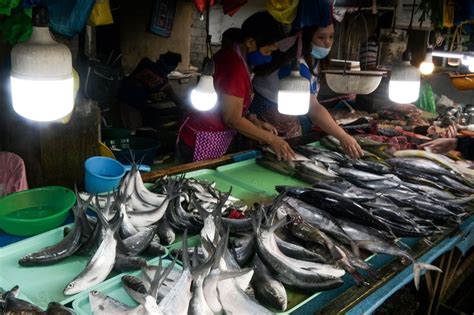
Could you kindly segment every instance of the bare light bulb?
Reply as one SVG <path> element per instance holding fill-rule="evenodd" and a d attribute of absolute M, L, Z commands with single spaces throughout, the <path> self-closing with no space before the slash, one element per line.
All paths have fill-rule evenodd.
<path fill-rule="evenodd" d="M 468 70 L 472 73 L 474 73 L 474 62 L 469 65 Z"/>
<path fill-rule="evenodd" d="M 208 75 L 202 75 L 199 82 L 196 87 L 192 90 L 191 95 L 191 102 L 194 108 L 200 111 L 206 111 L 210 110 L 216 106 L 217 100 L 217 94 L 214 88 L 213 81 L 213 77 Z"/>
<path fill-rule="evenodd" d="M 434 70 L 434 66 L 432 58 L 432 54 L 431 52 L 427 52 L 424 60 L 420 65 L 419 69 L 422 75 L 430 75 Z"/>

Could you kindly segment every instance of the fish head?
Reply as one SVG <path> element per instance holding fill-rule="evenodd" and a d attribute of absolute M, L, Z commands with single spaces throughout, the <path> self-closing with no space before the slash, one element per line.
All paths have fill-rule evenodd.
<path fill-rule="evenodd" d="M 267 282 L 264 286 L 264 292 L 265 290 L 268 294 L 267 299 L 268 297 L 271 301 L 271 305 L 278 306 L 282 311 L 286 310 L 287 306 L 288 299 L 287 298 L 287 294 L 283 286 L 279 285 L 271 285 Z"/>
<path fill-rule="evenodd" d="M 65 295 L 72 295 L 81 292 L 86 289 L 86 287 L 82 285 L 82 287 L 80 282 L 76 280 L 73 280 L 65 287 L 64 292 Z"/>

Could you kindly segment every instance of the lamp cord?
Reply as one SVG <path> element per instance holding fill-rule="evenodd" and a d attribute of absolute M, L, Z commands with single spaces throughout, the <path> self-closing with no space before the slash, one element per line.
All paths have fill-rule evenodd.
<path fill-rule="evenodd" d="M 416 4 L 416 0 L 413 0 L 412 10 L 409 24 L 408 29 L 408 39 L 407 46 L 406 50 L 409 51 L 409 43 L 410 35 L 412 35 L 412 24 L 415 10 Z"/>
<path fill-rule="evenodd" d="M 207 53 L 206 55 L 211 61 L 213 57 L 211 45 L 211 37 L 209 29 L 209 25 L 210 7 L 210 0 L 207 0 L 206 3 L 206 45 Z"/>

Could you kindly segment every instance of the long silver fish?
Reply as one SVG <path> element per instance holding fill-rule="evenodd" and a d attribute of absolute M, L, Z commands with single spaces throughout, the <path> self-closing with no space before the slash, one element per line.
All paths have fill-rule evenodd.
<path fill-rule="evenodd" d="M 116 234 L 122 222 L 122 217 L 120 216 L 116 223 L 111 227 L 104 216 L 99 211 L 97 215 L 106 230 L 104 239 L 88 263 L 85 269 L 68 284 L 64 290 L 64 295 L 72 295 L 83 291 L 105 280 L 113 268 L 115 262 L 117 241 L 116 240 Z"/>

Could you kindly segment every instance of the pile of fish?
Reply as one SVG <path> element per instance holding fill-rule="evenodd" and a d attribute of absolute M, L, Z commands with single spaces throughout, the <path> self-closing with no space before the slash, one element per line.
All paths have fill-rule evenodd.
<path fill-rule="evenodd" d="M 227 247 L 229 234 L 224 232 L 222 225 L 216 225 L 219 221 L 222 203 L 216 206 L 220 211 L 212 211 L 218 215 L 209 214 L 201 232 L 201 258 L 196 247 L 191 249 L 192 257 L 192 264 L 189 258 L 187 243 L 187 231 L 184 235 L 182 252 L 183 270 L 173 269 L 174 261 L 164 271 L 159 262 L 158 267 L 152 266 L 142 269 L 141 277 L 122 276 L 122 284 L 127 293 L 137 302 L 138 306 L 132 307 L 114 299 L 101 292 L 93 291 L 89 293 L 89 301 L 94 314 L 209 314 L 273 314 L 251 297 L 246 291 L 254 274 L 253 268 L 240 268 Z M 223 199 L 228 197 L 223 195 Z"/>
<path fill-rule="evenodd" d="M 37 306 L 29 302 L 19 298 L 18 297 L 20 290 L 18 286 L 14 286 L 10 291 L 1 292 L 0 305 L 0 314 L 25 314 L 48 315 L 72 315 L 77 314 L 72 310 L 62 305 L 62 304 L 55 302 L 50 302 L 46 310 L 44 311 Z"/>
<path fill-rule="evenodd" d="M 113 269 L 119 272 L 139 269 L 147 265 L 147 258 L 161 256 L 166 253 L 165 245 L 175 242 L 175 231 L 189 230 L 194 233 L 199 233 L 204 224 L 196 207 L 203 211 L 220 201 L 217 197 L 218 192 L 212 185 L 181 177 L 164 179 L 159 184 L 163 193 L 154 193 L 146 188 L 136 167 L 123 180 L 119 190 L 107 196 L 90 196 L 85 193 L 78 195 L 77 202 L 73 209 L 75 223 L 59 243 L 22 257 L 18 263 L 23 266 L 51 265 L 73 255 L 82 255 L 91 257 L 85 269 L 73 279 L 64 289 L 64 295 L 72 295 L 83 291 L 105 280 Z M 252 228 L 249 220 L 225 218 L 223 221 L 233 230 L 248 230 Z M 226 213 L 231 209 L 240 213 L 246 211 L 246 206 L 238 205 L 240 201 L 234 198 L 227 198 L 226 203 L 219 208 Z M 90 215 L 85 211 L 90 207 L 95 210 L 96 216 Z"/>

